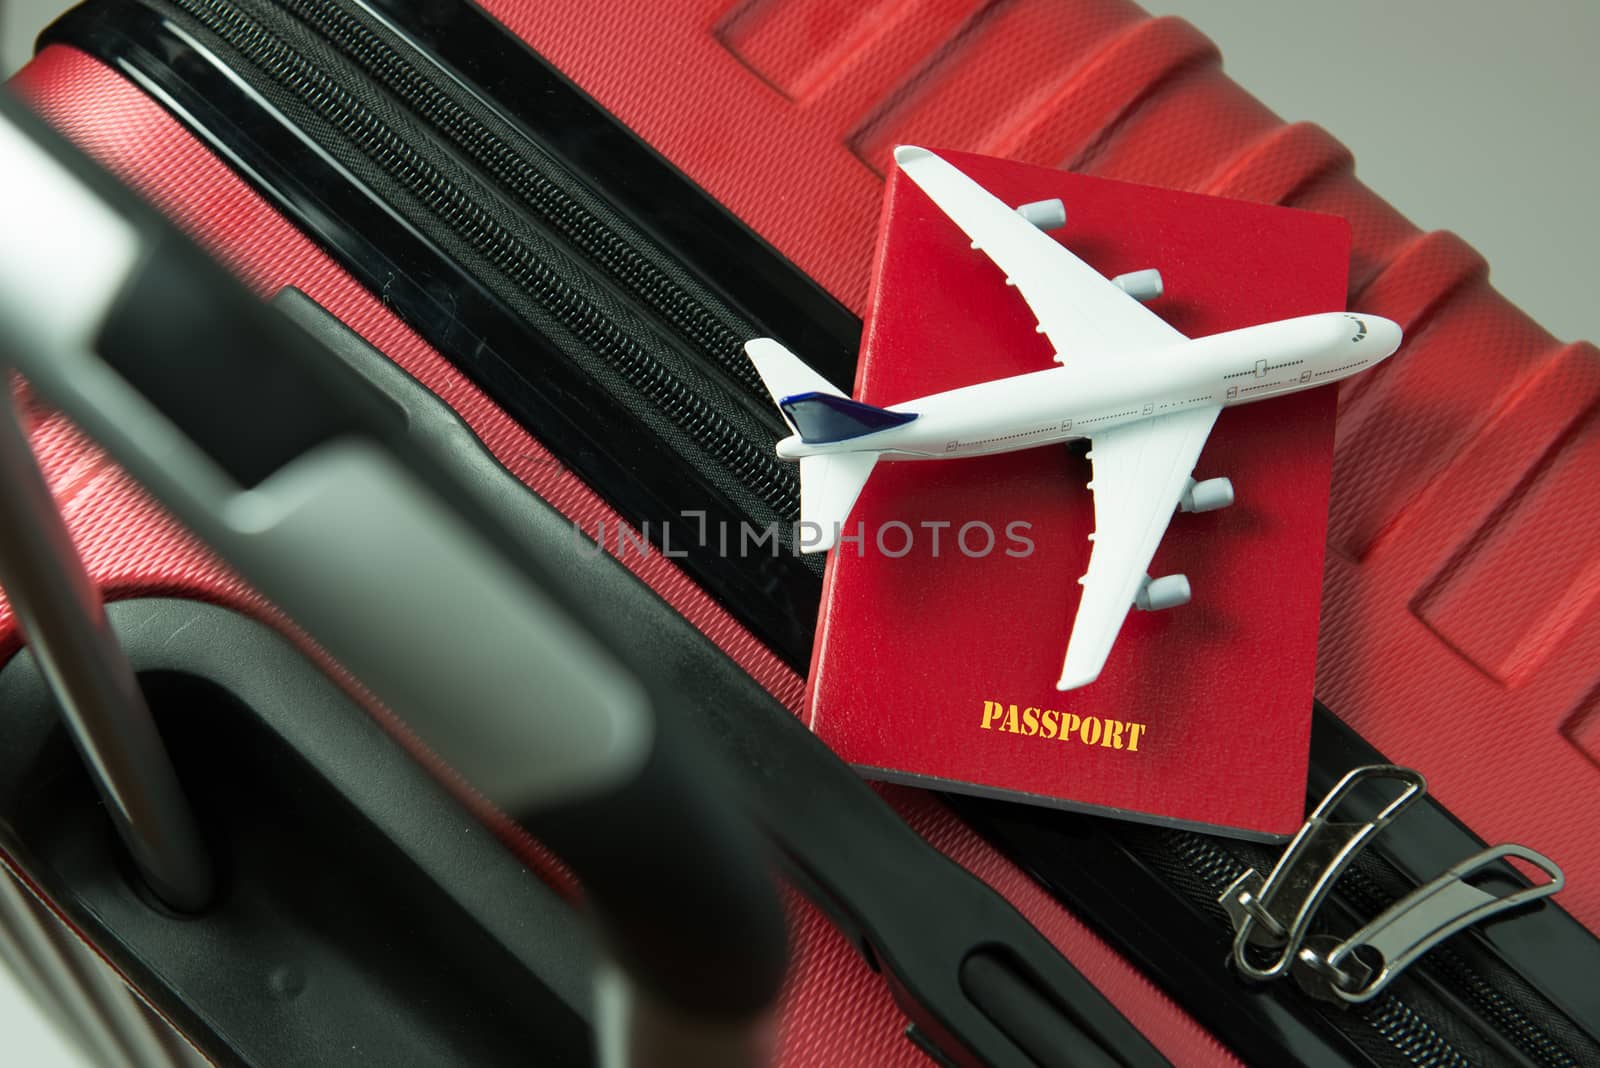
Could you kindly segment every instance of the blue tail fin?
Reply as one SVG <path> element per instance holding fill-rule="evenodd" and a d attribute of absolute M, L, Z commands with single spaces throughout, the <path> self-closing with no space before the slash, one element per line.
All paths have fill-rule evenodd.
<path fill-rule="evenodd" d="M 848 440 L 907 423 L 918 417 L 913 413 L 894 412 L 830 393 L 811 391 L 784 397 L 779 403 L 780 408 L 806 443 L 821 444 Z"/>

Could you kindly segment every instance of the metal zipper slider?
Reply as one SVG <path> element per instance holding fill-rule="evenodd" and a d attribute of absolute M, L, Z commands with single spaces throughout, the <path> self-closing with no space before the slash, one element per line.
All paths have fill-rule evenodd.
<path fill-rule="evenodd" d="M 1314 915 L 1340 875 L 1371 838 L 1426 792 L 1426 781 L 1418 771 L 1391 765 L 1375 765 L 1355 769 L 1345 775 L 1309 816 L 1266 879 L 1253 868 L 1244 873 L 1218 898 L 1235 927 L 1232 960 L 1244 976 L 1265 981 L 1284 975 L 1294 962 Z M 1337 819 L 1338 811 L 1358 788 L 1372 782 L 1400 783 L 1403 790 L 1367 819 Z M 1250 959 L 1252 946 L 1272 953 L 1269 963 L 1262 967 Z"/>
<path fill-rule="evenodd" d="M 1330 935 L 1313 936 L 1297 955 L 1293 969 L 1294 978 L 1306 992 L 1321 999 L 1338 1003 L 1362 1003 L 1378 995 L 1395 976 L 1441 941 L 1468 926 L 1508 910 L 1555 893 L 1565 884 L 1562 869 L 1541 854 L 1522 845 L 1506 844 L 1484 850 L 1456 864 L 1435 879 L 1406 895 L 1343 942 Z M 1506 857 L 1517 857 L 1535 865 L 1548 879 L 1544 883 L 1514 888 L 1503 867 L 1486 873 L 1485 868 Z M 1502 884 L 1498 887 L 1476 885 L 1492 879 Z"/>

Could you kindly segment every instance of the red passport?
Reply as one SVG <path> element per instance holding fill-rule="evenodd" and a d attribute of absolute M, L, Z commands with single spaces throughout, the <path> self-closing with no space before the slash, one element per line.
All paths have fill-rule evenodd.
<path fill-rule="evenodd" d="M 829 564 L 806 704 L 810 727 L 869 778 L 1263 836 L 1291 834 L 1302 822 L 1336 395 L 1330 387 L 1223 411 L 1194 474 L 1232 478 L 1238 501 L 1222 511 L 1174 516 L 1150 574 L 1185 573 L 1194 591 L 1191 605 L 1159 613 L 1130 612 L 1100 679 L 1078 690 L 1055 690 L 1090 553 L 1093 512 L 1086 442 L 962 460 L 880 463 L 865 487 Z M 1061 198 L 1069 221 L 1055 236 L 1107 277 L 1149 267 L 1160 269 L 1166 292 L 1149 307 L 1190 337 L 1345 307 L 1349 226 L 1333 216 L 1140 186 L 957 152 L 940 153 L 1009 204 Z M 888 183 L 855 398 L 884 407 L 922 395 L 1052 366 L 1053 353 L 1026 304 L 997 269 L 915 184 L 895 170 Z"/>

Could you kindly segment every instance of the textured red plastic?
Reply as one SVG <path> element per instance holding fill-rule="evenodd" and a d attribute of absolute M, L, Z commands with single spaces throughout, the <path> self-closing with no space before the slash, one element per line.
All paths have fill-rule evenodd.
<path fill-rule="evenodd" d="M 1330 387 L 1228 409 L 1219 418 L 1196 467 L 1196 478 L 1228 475 L 1240 496 L 1229 510 L 1175 518 L 1154 559 L 1151 574 L 1187 574 L 1197 604 L 1173 612 L 1130 612 L 1100 679 L 1070 693 L 1055 690 L 1090 556 L 1095 510 L 1085 455 L 1054 446 L 944 463 L 879 463 L 843 531 L 854 538 L 830 555 L 807 708 L 814 731 L 866 775 L 1068 803 L 1265 835 L 1292 835 L 1303 818 L 1336 394 Z M 1070 206 L 1066 227 L 1054 235 L 1106 276 L 1160 264 L 1166 293 L 1149 308 L 1188 337 L 1344 308 L 1350 229 L 1339 217 L 1115 181 L 963 153 L 943 152 L 948 160 L 1010 205 L 1058 198 Z M 875 404 L 914 407 L 919 396 L 1054 367 L 1051 345 L 1006 277 L 898 168 L 889 180 L 855 396 Z M 1095 357 L 1067 349 L 1066 363 Z M 1078 729 L 1056 729 L 1070 715 Z"/>
<path fill-rule="evenodd" d="M 1400 356 L 1341 391 L 1317 692 L 1390 757 L 1425 769 L 1439 798 L 1489 840 L 1520 840 L 1550 853 L 1570 875 L 1560 902 L 1593 928 L 1600 927 L 1600 856 L 1587 815 L 1600 783 L 1600 588 L 1595 571 L 1600 480 L 1570 481 L 1600 433 L 1600 356 L 1587 344 L 1563 347 L 1489 288 L 1485 263 L 1451 234 L 1423 234 L 1354 179 L 1350 153 L 1315 125 L 1283 123 L 1223 75 L 1213 46 L 1181 19 L 1152 19 L 1126 0 L 745 0 L 641 4 L 617 0 L 488 0 L 492 12 L 856 311 L 864 311 L 872 243 L 889 147 L 897 140 L 942 145 L 1166 186 L 1311 208 L 1345 216 L 1353 228 L 1351 303 L 1401 321 L 1409 336 Z M 23 82 L 56 122 L 198 233 L 209 215 L 225 221 L 213 246 L 243 274 L 286 256 L 229 216 L 250 196 L 168 118 L 113 73 L 61 50 L 49 50 Z M 116 596 L 163 590 L 235 603 L 249 596 L 228 573 L 193 548 L 78 437 L 49 417 L 35 431 L 97 577 Z M 815 912 L 802 908 L 779 1045 L 792 1064 L 914 1063 L 884 987 Z M 883 791 L 923 834 L 1010 897 L 1175 1060 L 1226 1064 L 1227 1053 L 1023 875 L 923 793 Z M 322 298 L 398 360 L 426 349 L 337 271 L 322 277 Z M 1528 542 L 1516 574 L 1483 577 L 1484 554 L 1519 540 L 1531 524 L 1571 531 L 1569 546 L 1553 559 Z M 1484 615 L 1449 607 L 1504 597 L 1533 621 L 1514 656 L 1480 626 Z M 1537 573 L 1536 590 L 1566 590 L 1559 602 L 1521 607 L 1519 586 Z M 716 606 L 697 600 L 689 615 L 735 646 L 738 636 L 715 625 Z M 776 671 L 764 680 L 796 699 L 800 681 Z M 442 366 L 430 386 L 460 402 Z M 6 622 L 1 656 L 17 640 Z"/>

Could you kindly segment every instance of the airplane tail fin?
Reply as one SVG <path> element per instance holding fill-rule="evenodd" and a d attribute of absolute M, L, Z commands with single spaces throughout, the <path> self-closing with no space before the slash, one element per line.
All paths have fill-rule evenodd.
<path fill-rule="evenodd" d="M 805 443 L 820 444 L 847 440 L 914 420 L 915 415 L 890 411 L 852 400 L 778 342 L 768 337 L 747 342 L 746 351 L 782 415 Z M 832 549 L 878 459 L 879 452 L 864 450 L 807 455 L 800 459 L 801 493 L 801 548 L 809 553 Z"/>
<path fill-rule="evenodd" d="M 773 338 L 758 338 L 747 342 L 744 349 L 774 401 L 781 409 L 785 398 L 802 394 L 813 393 L 844 397 L 844 393 Z"/>
<path fill-rule="evenodd" d="M 848 440 L 909 422 L 916 418 L 916 414 L 891 411 L 851 399 L 775 340 L 761 337 L 747 343 L 746 351 L 766 387 L 788 423 L 807 444 L 824 444 Z"/>
<path fill-rule="evenodd" d="M 804 456 L 800 461 L 801 489 L 801 549 L 807 552 L 823 552 L 835 545 L 852 509 L 879 457 L 877 452 L 859 451 Z"/>

